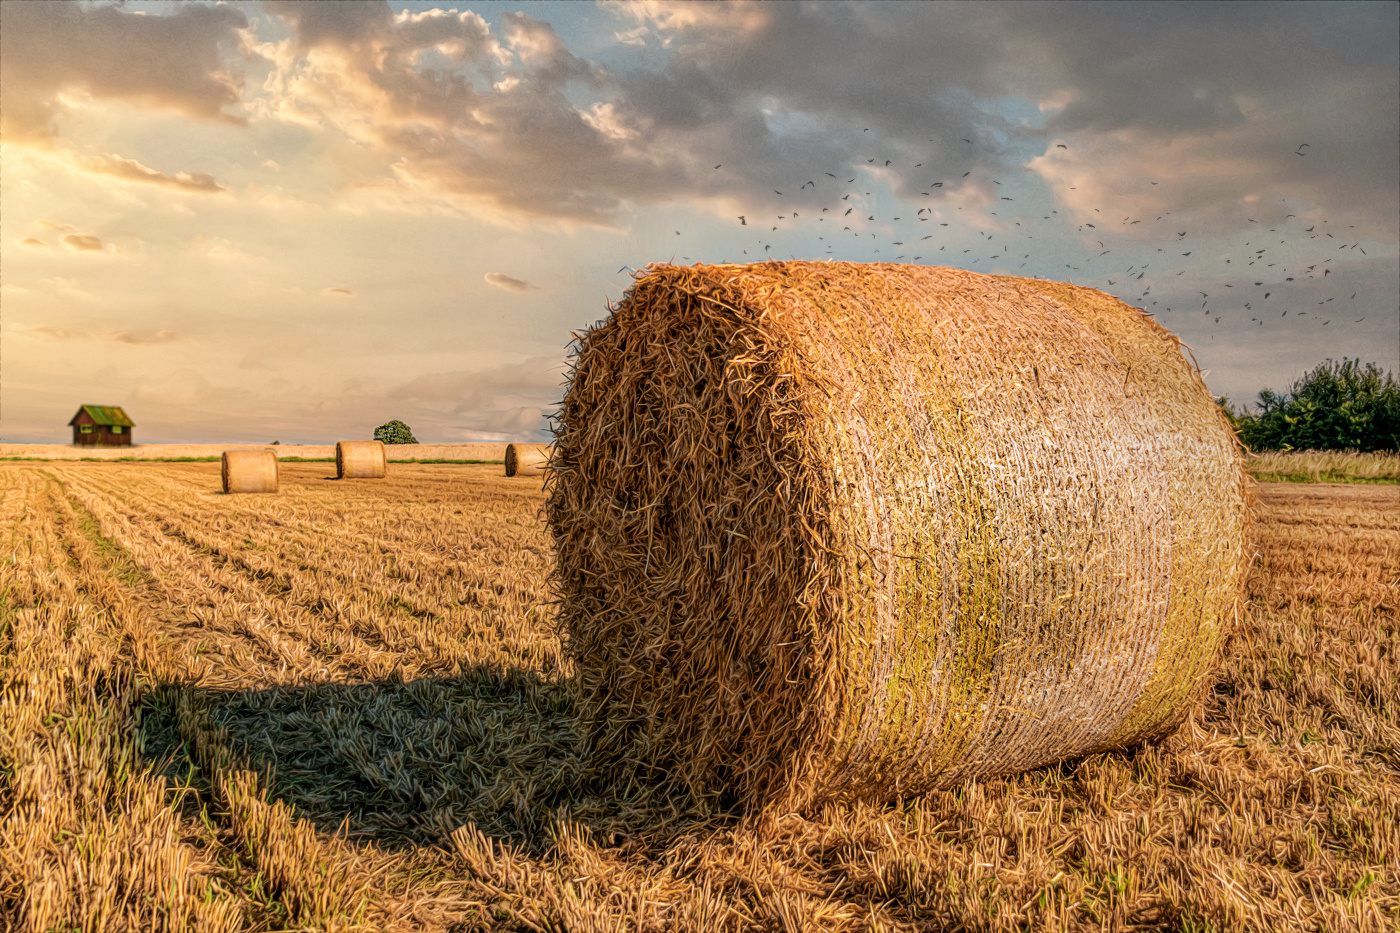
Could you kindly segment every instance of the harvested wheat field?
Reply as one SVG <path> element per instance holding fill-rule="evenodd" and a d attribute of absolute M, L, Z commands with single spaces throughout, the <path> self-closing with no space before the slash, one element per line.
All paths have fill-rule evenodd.
<path fill-rule="evenodd" d="M 0 463 L 0 522 L 6 542 L 0 585 L 0 922 L 2 930 L 728 930 L 1395 930 L 1400 924 L 1400 652 L 1400 489 L 1391 486 L 1261 485 L 1246 614 L 1229 641 L 1203 710 L 1165 742 L 959 786 L 889 805 L 832 805 L 804 816 L 743 817 L 590 772 L 580 755 L 573 672 L 556 636 L 544 488 L 501 476 L 499 466 L 401 464 L 376 483 L 337 483 L 331 464 L 283 463 L 278 495 L 223 496 L 218 463 Z"/>

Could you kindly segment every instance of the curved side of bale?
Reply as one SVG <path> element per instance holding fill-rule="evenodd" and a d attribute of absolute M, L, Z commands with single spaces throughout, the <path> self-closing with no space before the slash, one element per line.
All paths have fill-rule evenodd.
<path fill-rule="evenodd" d="M 224 493 L 277 493 L 279 486 L 279 464 L 275 451 L 265 450 L 226 450 L 221 455 L 221 480 Z"/>
<path fill-rule="evenodd" d="M 385 478 L 387 471 L 387 456 L 383 442 L 376 440 L 342 441 L 336 443 L 336 459 L 337 479 L 368 479 Z"/>
<path fill-rule="evenodd" d="M 507 445 L 504 458 L 505 475 L 509 477 L 518 476 L 543 476 L 551 454 L 550 445 L 542 444 L 512 444 Z"/>

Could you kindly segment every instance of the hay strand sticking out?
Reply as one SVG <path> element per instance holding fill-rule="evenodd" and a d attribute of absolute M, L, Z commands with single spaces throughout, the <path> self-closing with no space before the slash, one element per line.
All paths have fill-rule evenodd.
<path fill-rule="evenodd" d="M 512 444 L 507 445 L 504 459 L 505 475 L 509 477 L 518 476 L 542 476 L 550 457 L 550 446 L 543 444 Z"/>
<path fill-rule="evenodd" d="M 748 805 L 805 807 L 829 800 L 890 799 L 984 775 L 1022 770 L 1163 735 L 1190 714 L 1238 611 L 1249 486 L 1232 432 L 1177 340 L 1142 312 L 1098 291 L 1056 283 L 893 264 L 775 262 L 742 266 L 651 267 L 580 344 L 563 406 L 546 507 L 557 547 L 561 622 L 591 720 L 588 742 L 600 763 L 626 762 L 705 794 L 727 794 Z"/>
<path fill-rule="evenodd" d="M 376 479 L 385 477 L 387 470 L 387 458 L 384 443 L 378 440 L 364 440 L 360 441 L 341 441 L 336 444 L 336 459 L 337 479 Z"/>
<path fill-rule="evenodd" d="M 257 450 L 225 450 L 221 457 L 221 478 L 223 493 L 277 493 L 279 486 L 279 463 L 275 452 L 267 449 Z"/>

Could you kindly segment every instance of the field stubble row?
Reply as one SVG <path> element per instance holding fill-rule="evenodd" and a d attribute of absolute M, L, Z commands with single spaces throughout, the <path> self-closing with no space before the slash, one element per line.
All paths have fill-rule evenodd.
<path fill-rule="evenodd" d="M 220 496 L 211 464 L 0 464 L 0 523 L 10 558 L 0 569 L 0 917 L 16 930 L 543 929 L 654 930 L 1395 929 L 1400 919 L 1400 714 L 1395 697 L 1400 600 L 1400 491 L 1386 486 L 1263 486 L 1248 610 L 1201 715 L 1167 742 L 941 792 L 893 807 L 853 807 L 759 822 L 597 779 L 579 753 L 568 662 L 551 627 L 549 543 L 538 480 L 500 478 L 498 467 L 402 465 L 384 482 L 331 482 L 320 465 L 284 465 L 292 480 L 277 497 Z"/>

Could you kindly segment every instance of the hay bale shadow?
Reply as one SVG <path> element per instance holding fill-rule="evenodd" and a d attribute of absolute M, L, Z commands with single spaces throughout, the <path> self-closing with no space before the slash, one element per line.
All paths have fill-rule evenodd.
<path fill-rule="evenodd" d="M 235 756 L 268 776 L 269 798 L 283 800 L 322 831 L 389 848 L 444 843 L 451 830 L 472 822 L 486 835 L 538 853 L 553 845 L 553 828 L 560 819 L 584 824 L 604 837 L 659 840 L 707 818 L 698 805 L 670 796 L 658 807 L 653 788 L 630 781 L 625 787 L 591 772 L 582 752 L 583 726 L 575 717 L 572 684 L 527 670 L 482 664 L 468 667 L 456 676 L 343 684 L 290 685 L 232 691 L 185 684 L 164 684 L 149 693 L 142 726 L 148 758 L 175 780 L 208 791 L 211 775 L 201 773 L 187 738 L 193 729 L 214 731 Z"/>

